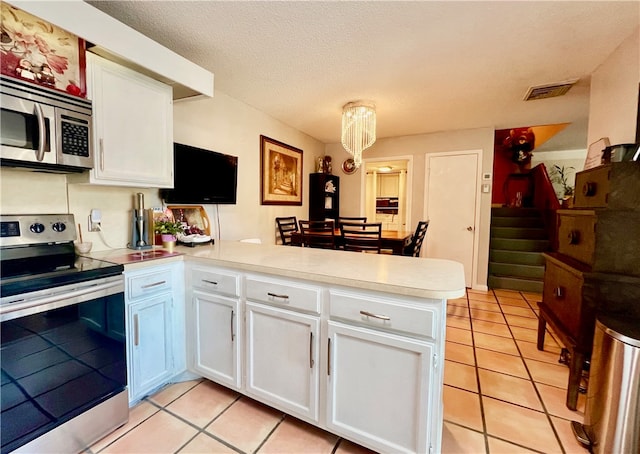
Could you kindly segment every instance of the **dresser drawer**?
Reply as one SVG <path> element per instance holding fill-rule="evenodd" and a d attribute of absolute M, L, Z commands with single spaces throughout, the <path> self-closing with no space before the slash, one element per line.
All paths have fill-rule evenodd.
<path fill-rule="evenodd" d="M 248 275 L 245 280 L 246 292 L 247 300 L 266 303 L 282 307 L 285 307 L 315 313 L 320 313 L 321 307 L 321 298 L 322 288 L 293 281 L 283 280 L 262 276 Z"/>
<path fill-rule="evenodd" d="M 128 299 L 135 299 L 172 290 L 172 273 L 171 269 L 159 269 L 126 277 L 127 287 Z"/>
<path fill-rule="evenodd" d="M 547 257 L 545 269 L 543 292 L 543 301 L 550 310 L 560 322 L 567 333 L 575 340 L 579 338 L 581 334 L 580 330 L 583 316 L 583 311 L 582 290 L 584 279 L 582 272 L 561 262 L 551 259 Z"/>
<path fill-rule="evenodd" d="M 195 266 L 191 269 L 192 287 L 207 291 L 212 291 L 221 294 L 232 296 L 240 296 L 240 274 L 224 270 L 211 268 L 204 268 Z"/>
<path fill-rule="evenodd" d="M 595 245 L 595 231 L 597 220 L 595 212 L 582 210 L 558 210 L 558 252 L 565 254 L 589 265 L 593 264 Z"/>
<path fill-rule="evenodd" d="M 640 210 L 640 165 L 635 162 L 612 163 L 576 173 L 574 208 L 604 208 L 617 209 Z"/>
<path fill-rule="evenodd" d="M 378 297 L 370 297 L 339 290 L 330 290 L 330 318 L 334 320 L 342 320 L 374 328 L 401 332 L 436 339 L 438 316 L 436 309 L 427 307 L 420 307 L 416 305 L 409 305 L 401 301 L 382 299 Z"/>

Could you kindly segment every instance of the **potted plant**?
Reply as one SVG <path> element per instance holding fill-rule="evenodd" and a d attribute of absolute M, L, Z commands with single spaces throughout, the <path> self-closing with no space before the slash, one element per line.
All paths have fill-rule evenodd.
<path fill-rule="evenodd" d="M 563 194 L 562 200 L 564 204 L 568 204 L 568 200 L 573 196 L 574 191 L 574 187 L 569 184 L 568 175 L 570 170 L 575 170 L 574 167 L 569 167 L 554 165 L 551 171 L 551 181 L 562 186 Z"/>
<path fill-rule="evenodd" d="M 154 232 L 161 235 L 163 247 L 171 251 L 175 245 L 178 235 L 184 233 L 184 229 L 182 223 L 178 222 L 167 216 L 163 216 L 154 222 Z"/>

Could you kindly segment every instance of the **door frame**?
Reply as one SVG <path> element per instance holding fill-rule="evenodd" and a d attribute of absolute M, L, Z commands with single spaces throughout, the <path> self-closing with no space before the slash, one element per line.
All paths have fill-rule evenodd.
<path fill-rule="evenodd" d="M 476 289 L 480 289 L 484 286 L 478 285 L 477 281 L 478 275 L 478 265 L 480 235 L 480 213 L 481 195 L 482 169 L 483 149 L 466 150 L 428 153 L 425 153 L 425 181 L 423 199 L 423 208 L 424 218 L 428 219 L 429 215 L 428 208 L 428 196 L 430 172 L 430 158 L 466 155 L 476 155 L 476 177 L 475 200 L 473 230 L 474 228 L 473 243 L 471 283 L 471 288 Z"/>
<path fill-rule="evenodd" d="M 393 156 L 370 158 L 364 158 L 361 166 L 362 170 L 361 175 L 360 206 L 360 215 L 362 216 L 366 215 L 365 207 L 366 205 L 366 163 L 402 160 L 407 160 L 407 172 L 405 193 L 406 197 L 406 202 L 405 225 L 407 230 L 413 230 L 414 228 L 412 221 L 412 204 L 413 182 L 413 155 L 401 155 L 397 156 Z"/>

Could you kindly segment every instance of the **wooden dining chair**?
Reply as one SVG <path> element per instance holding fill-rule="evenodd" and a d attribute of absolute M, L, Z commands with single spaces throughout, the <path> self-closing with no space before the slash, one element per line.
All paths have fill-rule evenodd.
<path fill-rule="evenodd" d="M 415 232 L 412 238 L 411 243 L 404 248 L 402 255 L 406 256 L 419 257 L 421 249 L 427 230 L 430 221 L 419 221 Z"/>
<path fill-rule="evenodd" d="M 380 254 L 381 244 L 382 223 L 369 223 L 353 222 L 349 223 L 345 222 L 340 224 L 341 242 L 345 251 L 354 251 L 376 253 Z"/>
<path fill-rule="evenodd" d="M 366 223 L 367 221 L 367 217 L 338 217 L 337 222 L 338 226 L 343 223 Z"/>
<path fill-rule="evenodd" d="M 327 220 L 323 221 L 317 220 L 300 220 L 299 223 L 301 231 L 302 241 L 302 246 L 306 247 L 330 249 L 336 249 L 335 232 L 335 225 L 333 220 Z"/>
<path fill-rule="evenodd" d="M 290 216 L 288 217 L 275 217 L 276 221 L 280 235 L 281 239 L 283 245 L 291 245 L 300 246 L 301 244 L 292 242 L 292 233 L 299 231 L 298 226 L 297 218 L 294 216 Z"/>

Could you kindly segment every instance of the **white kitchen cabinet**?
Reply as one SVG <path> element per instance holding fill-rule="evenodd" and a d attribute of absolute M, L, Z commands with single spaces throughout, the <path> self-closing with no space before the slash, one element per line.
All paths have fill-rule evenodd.
<path fill-rule="evenodd" d="M 376 176 L 378 177 L 377 186 L 377 197 L 399 197 L 399 187 L 400 179 L 398 173 L 390 174 L 380 173 Z"/>
<path fill-rule="evenodd" d="M 311 422 L 318 422 L 319 364 L 319 317 L 257 303 L 246 302 L 246 393 L 253 397 L 288 413 Z"/>
<path fill-rule="evenodd" d="M 90 183 L 108 185 L 139 187 L 156 187 L 160 188 L 173 187 L 173 123 L 172 88 L 167 85 L 88 52 L 87 56 L 88 96 L 93 102 L 94 169 L 87 174 Z M 80 177 L 73 178 L 73 182 L 77 182 Z"/>

